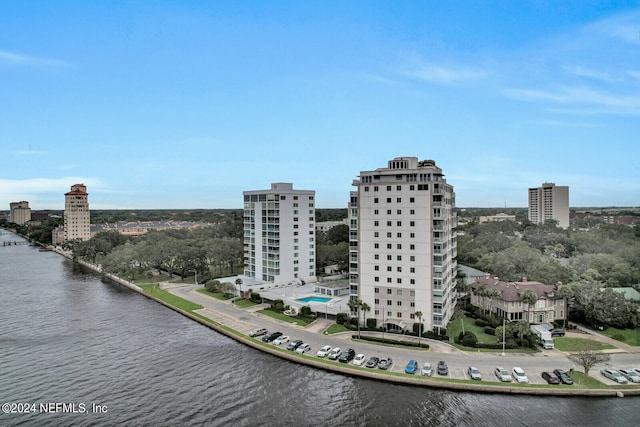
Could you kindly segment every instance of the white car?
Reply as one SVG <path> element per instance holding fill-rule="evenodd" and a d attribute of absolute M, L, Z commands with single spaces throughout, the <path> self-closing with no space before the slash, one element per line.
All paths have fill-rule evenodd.
<path fill-rule="evenodd" d="M 362 366 L 366 361 L 366 356 L 363 354 L 357 354 L 354 359 L 352 363 L 357 366 Z"/>
<path fill-rule="evenodd" d="M 325 345 L 319 350 L 318 351 L 316 354 L 317 357 L 326 357 L 332 349 L 333 348 L 329 345 Z"/>
<path fill-rule="evenodd" d="M 431 377 L 432 375 L 432 368 L 430 362 L 425 362 L 422 367 L 421 370 L 421 375 Z"/>
<path fill-rule="evenodd" d="M 507 370 L 501 367 L 496 367 L 494 371 L 494 374 L 499 381 L 504 382 L 511 382 L 512 380 Z"/>
<path fill-rule="evenodd" d="M 527 376 L 523 369 L 519 367 L 514 367 L 512 370 L 512 375 L 516 382 L 519 383 L 529 383 L 528 377 Z"/>
<path fill-rule="evenodd" d="M 290 341 L 290 337 L 285 335 L 282 335 L 274 340 L 273 343 L 275 345 L 280 345 L 284 343 L 286 343 Z"/>
<path fill-rule="evenodd" d="M 342 352 L 341 348 L 337 347 L 334 347 L 328 354 L 328 359 L 333 360 L 337 360 L 340 356 L 342 353 Z"/>
<path fill-rule="evenodd" d="M 304 343 L 300 345 L 296 350 L 297 353 L 302 354 L 307 353 L 305 352 L 310 351 L 311 347 L 310 344 L 306 343 Z"/>

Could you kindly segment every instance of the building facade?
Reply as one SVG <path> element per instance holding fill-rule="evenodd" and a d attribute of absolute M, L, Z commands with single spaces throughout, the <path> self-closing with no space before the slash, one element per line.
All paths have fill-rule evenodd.
<path fill-rule="evenodd" d="M 519 282 L 509 282 L 501 281 L 497 278 L 487 275 L 478 279 L 472 283 L 471 304 L 480 307 L 484 310 L 509 321 L 518 321 L 523 320 L 533 324 L 546 323 L 551 323 L 557 320 L 563 320 L 566 316 L 566 299 L 558 296 L 558 286 L 544 284 L 540 282 L 523 280 Z M 537 296 L 537 301 L 531 307 L 522 300 L 522 295 L 527 289 L 531 289 Z M 486 296 L 486 291 L 497 290 L 496 297 L 492 298 Z"/>
<path fill-rule="evenodd" d="M 544 183 L 541 187 L 528 189 L 528 218 L 532 223 L 539 224 L 543 224 L 546 220 L 553 219 L 558 221 L 558 226 L 566 229 L 570 226 L 569 195 L 569 186 L 557 186 L 553 183 Z"/>
<path fill-rule="evenodd" d="M 88 240 L 91 238 L 90 219 L 90 214 L 87 190 L 85 184 L 73 184 L 69 192 L 65 193 L 64 228 L 64 240 L 75 240 L 73 239 Z"/>
<path fill-rule="evenodd" d="M 28 223 L 31 219 L 31 210 L 27 201 L 21 201 L 17 202 L 10 202 L 10 214 L 9 221 L 16 224 L 20 225 L 24 225 Z"/>
<path fill-rule="evenodd" d="M 244 275 L 260 281 L 275 283 L 315 281 L 316 276 L 315 247 L 315 190 L 294 190 L 292 183 L 273 183 L 268 190 L 244 191 L 244 252 L 245 264 Z"/>
<path fill-rule="evenodd" d="M 349 266 L 351 299 L 359 299 L 372 309 L 364 317 L 376 319 L 376 324 L 389 329 L 412 329 L 415 322 L 422 321 L 424 331 L 446 326 L 454 311 L 457 244 L 453 229 L 456 225 L 456 219 L 453 209 L 455 205 L 455 194 L 452 186 L 446 183 L 441 169 L 431 160 L 419 161 L 417 157 L 400 157 L 389 161 L 387 167 L 369 171 L 362 171 L 353 184 L 358 190 L 350 192 L 349 215 L 350 237 Z M 416 317 L 416 312 L 421 312 L 421 317 Z"/>

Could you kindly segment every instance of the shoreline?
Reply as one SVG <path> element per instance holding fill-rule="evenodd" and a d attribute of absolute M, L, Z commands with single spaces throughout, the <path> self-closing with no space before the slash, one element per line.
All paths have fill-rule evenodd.
<path fill-rule="evenodd" d="M 592 389 L 582 389 L 535 387 L 516 387 L 497 385 L 492 385 L 461 383 L 444 380 L 433 380 L 427 377 L 419 376 L 402 376 L 383 373 L 327 363 L 322 359 L 316 359 L 311 356 L 303 356 L 275 347 L 267 346 L 228 326 L 210 319 L 206 320 L 189 312 L 172 305 L 163 300 L 145 292 L 142 288 L 112 274 L 104 274 L 99 266 L 78 259 L 78 264 L 91 271 L 102 275 L 113 282 L 126 287 L 202 325 L 251 348 L 291 362 L 334 373 L 354 377 L 403 385 L 443 389 L 451 391 L 490 394 L 513 394 L 535 396 L 582 397 L 615 397 L 640 396 L 640 388 Z M 70 260 L 70 256 L 56 249 L 55 252 Z"/>

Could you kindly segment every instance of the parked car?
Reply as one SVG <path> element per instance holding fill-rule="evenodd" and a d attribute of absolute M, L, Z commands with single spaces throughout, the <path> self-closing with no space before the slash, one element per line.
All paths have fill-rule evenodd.
<path fill-rule="evenodd" d="M 421 370 L 421 375 L 426 376 L 432 376 L 432 368 L 430 362 L 425 362 L 422 367 Z"/>
<path fill-rule="evenodd" d="M 295 351 L 300 354 L 303 354 L 309 351 L 310 351 L 311 347 L 310 344 L 306 343 L 304 343 L 300 345 Z"/>
<path fill-rule="evenodd" d="M 481 373 L 478 368 L 471 366 L 469 366 L 468 369 L 468 373 L 469 377 L 473 380 L 481 380 L 482 378 Z"/>
<path fill-rule="evenodd" d="M 354 349 L 350 348 L 349 348 L 342 352 L 338 359 L 338 361 L 343 363 L 347 363 L 354 359 L 354 358 L 356 354 Z"/>
<path fill-rule="evenodd" d="M 561 383 L 569 385 L 573 385 L 574 383 L 571 377 L 564 370 L 560 369 L 556 369 L 552 372 L 557 376 Z"/>
<path fill-rule="evenodd" d="M 448 367 L 445 361 L 439 361 L 437 367 L 437 374 L 443 376 L 447 376 L 448 374 Z"/>
<path fill-rule="evenodd" d="M 603 369 L 600 371 L 602 375 L 620 384 L 627 384 L 628 382 L 627 380 L 621 373 L 614 369 Z"/>
<path fill-rule="evenodd" d="M 269 331 L 265 328 L 255 328 L 257 329 L 253 329 L 249 334 L 249 336 L 254 337 L 255 337 L 267 334 L 268 332 Z"/>
<path fill-rule="evenodd" d="M 405 368 L 405 373 L 410 374 L 415 374 L 418 368 L 418 362 L 414 360 L 410 360 L 407 364 Z"/>
<path fill-rule="evenodd" d="M 273 344 L 276 345 L 280 345 L 289 342 L 290 338 L 290 337 L 286 335 L 282 335 L 280 336 L 274 340 L 273 339 Z"/>
<path fill-rule="evenodd" d="M 358 366 L 362 366 L 366 361 L 366 356 L 363 354 L 357 354 L 354 359 L 353 362 L 354 365 Z"/>
<path fill-rule="evenodd" d="M 325 357 L 329 354 L 332 349 L 333 348 L 329 345 L 326 345 L 317 351 L 316 356 L 321 357 Z"/>
<path fill-rule="evenodd" d="M 391 367 L 392 363 L 393 363 L 391 358 L 389 357 L 385 357 L 387 358 L 383 358 L 379 361 L 378 368 L 380 369 L 387 370 Z"/>
<path fill-rule="evenodd" d="M 373 368 L 377 367 L 380 360 L 378 357 L 372 356 L 372 358 L 371 356 L 367 362 L 366 361 L 365 367 L 369 368 Z"/>
<path fill-rule="evenodd" d="M 545 371 L 541 375 L 544 380 L 549 384 L 554 384 L 552 385 L 560 384 L 560 379 L 553 373 Z"/>
<path fill-rule="evenodd" d="M 298 339 L 291 341 L 287 347 L 287 350 L 293 351 L 297 350 L 298 347 L 303 344 L 303 341 L 299 339 Z"/>
<path fill-rule="evenodd" d="M 337 347 L 331 349 L 327 356 L 329 360 L 335 360 L 339 358 L 342 352 L 341 348 Z"/>
<path fill-rule="evenodd" d="M 619 369 L 619 372 L 629 381 L 635 383 L 640 383 L 640 375 L 639 373 L 632 369 Z"/>
<path fill-rule="evenodd" d="M 278 331 L 278 332 L 267 333 L 267 334 L 263 336 L 262 341 L 265 342 L 271 342 L 280 337 L 283 333 Z"/>
<path fill-rule="evenodd" d="M 561 337 L 565 335 L 565 330 L 562 328 L 555 328 L 548 331 L 550 332 L 552 337 L 556 336 L 560 336 Z"/>
<path fill-rule="evenodd" d="M 499 381 L 504 382 L 511 382 L 512 380 L 510 375 L 508 371 L 505 369 L 501 367 L 496 367 L 494 371 L 494 374 Z"/>
<path fill-rule="evenodd" d="M 523 369 L 519 367 L 513 367 L 512 371 L 512 375 L 516 382 L 521 383 L 529 383 L 528 377 L 527 376 Z"/>

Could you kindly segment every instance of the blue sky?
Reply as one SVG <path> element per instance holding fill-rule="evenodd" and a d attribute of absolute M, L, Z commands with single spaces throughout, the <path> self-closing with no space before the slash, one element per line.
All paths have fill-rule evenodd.
<path fill-rule="evenodd" d="M 458 207 L 527 207 L 527 189 L 548 182 L 570 186 L 570 206 L 640 206 L 640 3 L 636 1 L 476 1 L 454 2 L 428 1 L 132 1 L 94 2 L 10 1 L 0 2 L 0 209 L 8 209 L 11 201 L 28 200 L 32 209 L 64 209 L 64 195 L 75 182 L 87 184 L 92 209 L 194 208 L 242 208 L 242 190 L 269 189 L 271 182 L 292 182 L 297 189 L 316 190 L 317 207 L 344 208 L 358 172 L 383 167 L 394 157 L 409 156 L 435 160 L 455 189 Z"/>

